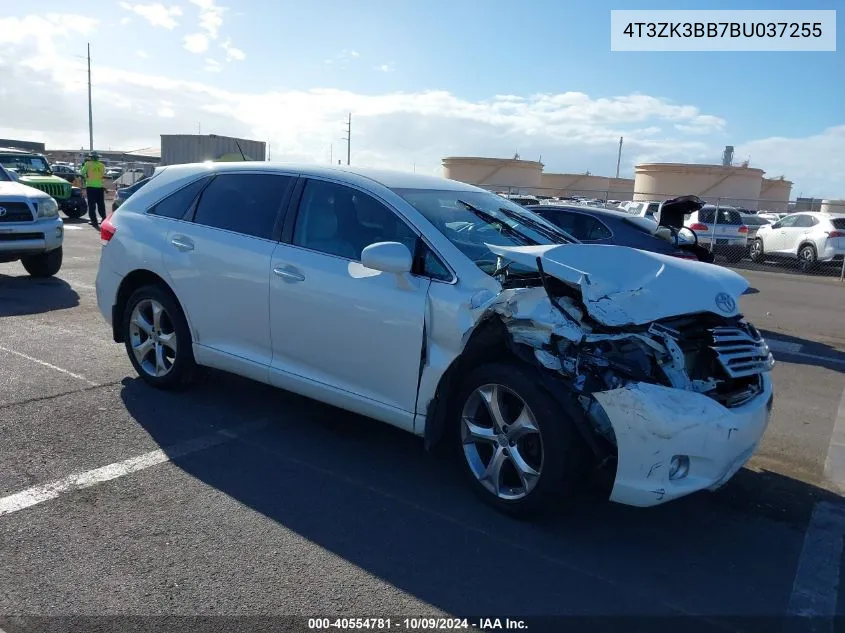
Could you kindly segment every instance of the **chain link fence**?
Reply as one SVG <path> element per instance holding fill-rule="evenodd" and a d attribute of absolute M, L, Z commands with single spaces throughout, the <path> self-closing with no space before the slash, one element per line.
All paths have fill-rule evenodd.
<path fill-rule="evenodd" d="M 817 198 L 800 198 L 789 200 L 701 195 L 706 207 L 686 219 L 685 225 L 695 231 L 700 243 L 716 254 L 717 262 L 731 267 L 805 275 L 835 276 L 845 283 L 845 200 L 825 200 Z M 550 204 L 613 210 L 660 220 L 656 213 L 660 202 L 678 195 L 612 190 L 562 190 L 558 188 L 524 187 L 496 184 L 482 184 L 481 187 L 509 198 L 520 204 Z M 719 255 L 727 250 L 730 255 Z"/>

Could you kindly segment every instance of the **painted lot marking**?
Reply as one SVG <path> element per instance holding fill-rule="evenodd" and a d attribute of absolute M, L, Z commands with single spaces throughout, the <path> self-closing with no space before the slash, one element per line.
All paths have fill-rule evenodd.
<path fill-rule="evenodd" d="M 109 481 L 194 453 L 231 441 L 243 434 L 260 429 L 268 424 L 270 420 L 264 418 L 229 429 L 224 429 L 174 445 L 168 448 L 151 451 L 125 460 L 87 471 L 73 474 L 53 482 L 32 487 L 0 499 L 0 516 L 10 514 L 59 497 L 63 494 L 87 488 Z"/>
<path fill-rule="evenodd" d="M 803 346 L 802 344 L 784 341 L 777 339 L 766 339 L 766 342 L 772 352 L 777 352 L 796 353 L 800 352 Z"/>
<path fill-rule="evenodd" d="M 836 615 L 841 559 L 845 534 L 845 508 L 828 502 L 818 502 L 815 507 L 805 535 L 804 543 L 798 564 L 788 607 L 787 615 L 808 618 L 832 618 Z M 833 631 L 833 620 L 824 622 L 813 623 L 817 631 Z"/>
<path fill-rule="evenodd" d="M 8 353 L 25 359 L 40 365 L 64 374 L 86 383 L 90 386 L 94 387 L 101 386 L 97 383 L 89 380 L 83 376 L 28 355 L 2 346 L 0 346 L 0 351 Z"/>

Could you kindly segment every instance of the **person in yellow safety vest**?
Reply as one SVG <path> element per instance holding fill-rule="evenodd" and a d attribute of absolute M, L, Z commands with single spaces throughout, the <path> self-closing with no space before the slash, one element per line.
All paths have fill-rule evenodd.
<path fill-rule="evenodd" d="M 81 169 L 80 174 L 84 181 L 86 189 L 86 194 L 90 221 L 92 226 L 99 229 L 98 212 L 100 218 L 104 220 L 106 217 L 105 196 L 104 181 L 106 169 L 105 164 L 100 161 L 97 152 L 91 152 Z"/>

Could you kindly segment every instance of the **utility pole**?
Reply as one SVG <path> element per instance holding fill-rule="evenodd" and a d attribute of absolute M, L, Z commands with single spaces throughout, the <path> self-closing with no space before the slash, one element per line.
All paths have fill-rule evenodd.
<path fill-rule="evenodd" d="M 622 149 L 623 141 L 623 137 L 620 137 L 618 153 L 616 173 L 616 177 L 618 180 L 620 173 L 620 169 Z"/>
<path fill-rule="evenodd" d="M 87 65 L 88 77 L 88 107 L 89 129 L 89 151 L 94 151 L 93 134 L 93 126 L 92 101 L 91 65 L 90 43 L 88 43 Z"/>
<path fill-rule="evenodd" d="M 350 165 L 351 149 L 351 112 L 348 116 L 347 127 L 347 136 L 342 139 L 347 141 L 347 165 Z"/>

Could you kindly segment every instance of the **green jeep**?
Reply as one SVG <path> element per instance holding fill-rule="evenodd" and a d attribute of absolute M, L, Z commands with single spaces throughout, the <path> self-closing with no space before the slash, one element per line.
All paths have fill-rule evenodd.
<path fill-rule="evenodd" d="M 37 153 L 23 150 L 7 148 L 0 148 L 0 164 L 12 173 L 20 183 L 36 188 L 46 193 L 56 200 L 60 208 L 68 218 L 79 218 L 87 212 L 87 204 L 82 195 L 81 189 L 73 186 L 64 179 L 53 174 L 45 157 Z"/>

